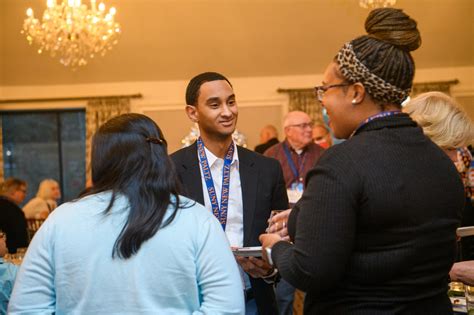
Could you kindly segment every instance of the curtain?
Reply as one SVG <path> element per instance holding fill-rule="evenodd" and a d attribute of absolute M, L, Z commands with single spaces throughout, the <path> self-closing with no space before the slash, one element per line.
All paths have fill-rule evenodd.
<path fill-rule="evenodd" d="M 291 89 L 279 90 L 282 92 L 288 93 L 289 97 L 289 111 L 301 111 L 306 112 L 310 116 L 313 121 L 323 121 L 322 110 L 321 104 L 317 100 L 313 88 L 309 88 L 307 89 Z"/>
<path fill-rule="evenodd" d="M 451 95 L 451 87 L 454 85 L 459 83 L 459 81 L 457 80 L 453 80 L 451 81 L 427 82 L 418 83 L 414 83 L 411 95 L 413 97 L 419 94 L 432 91 L 437 91 L 442 92 L 448 95 Z"/>
<path fill-rule="evenodd" d="M 4 178 L 4 171 L 3 154 L 3 132 L 2 121 L 3 119 L 1 114 L 0 116 L 0 182 L 3 182 Z"/>
<path fill-rule="evenodd" d="M 92 137 L 102 124 L 111 118 L 122 114 L 130 112 L 130 98 L 105 98 L 103 99 L 93 99 L 88 102 L 86 108 L 86 186 L 90 185 L 91 181 L 91 167 L 90 163 L 91 153 L 91 143 Z"/>

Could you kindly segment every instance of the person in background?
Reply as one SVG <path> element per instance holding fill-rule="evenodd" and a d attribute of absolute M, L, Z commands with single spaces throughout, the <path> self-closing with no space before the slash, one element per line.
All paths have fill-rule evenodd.
<path fill-rule="evenodd" d="M 214 314 L 244 314 L 243 289 L 237 265 L 219 223 L 203 206 L 179 195 L 176 173 L 167 153 L 167 145 L 161 130 L 149 117 L 139 114 L 124 114 L 108 120 L 93 137 L 91 165 L 93 186 L 88 193 L 75 201 L 63 204 L 51 214 L 36 234 L 23 260 L 11 297 L 8 310 L 9 314 Z"/>
<path fill-rule="evenodd" d="M 17 273 L 18 267 L 13 264 L 4 261 L 3 258 L 8 252 L 6 245 L 6 234 L 0 230 L 0 314 L 7 314 L 7 307 L 13 287 Z"/>
<path fill-rule="evenodd" d="M 214 72 L 204 72 L 191 79 L 186 90 L 186 113 L 192 122 L 198 123 L 200 136 L 195 143 L 172 154 L 171 156 L 185 190 L 185 195 L 206 206 L 206 208 L 218 218 L 232 247 L 259 246 L 258 236 L 267 228 L 271 210 L 288 209 L 288 202 L 280 164 L 275 160 L 238 146 L 232 141 L 232 134 L 236 127 L 238 115 L 237 101 L 231 84 L 225 76 Z M 274 293 L 271 281 L 275 273 L 273 268 L 260 258 L 237 257 L 239 264 L 246 273 L 242 273 L 242 279 L 245 284 L 246 314 L 254 314 L 258 310 L 259 315 L 278 315 Z"/>
<path fill-rule="evenodd" d="M 260 144 L 255 147 L 254 151 L 259 153 L 262 154 L 270 147 L 278 143 L 279 142 L 278 137 L 278 132 L 275 126 L 271 125 L 265 125 L 267 126 L 263 127 L 260 133 Z"/>
<path fill-rule="evenodd" d="M 332 137 L 330 131 L 330 130 L 327 126 L 327 125 L 322 122 L 316 122 L 313 127 L 312 134 L 313 141 L 320 146 L 325 149 L 329 148 L 333 144 Z"/>
<path fill-rule="evenodd" d="M 61 193 L 60 188 L 58 182 L 52 179 L 45 179 L 40 183 L 36 197 L 30 200 L 23 208 L 23 210 L 27 219 L 46 219 L 49 214 L 57 207 L 57 202 L 61 197 Z"/>
<path fill-rule="evenodd" d="M 9 253 L 16 253 L 17 248 L 28 247 L 28 241 L 27 226 L 24 214 L 19 206 L 24 200 L 26 196 L 27 186 L 26 181 L 12 177 L 5 180 L 0 186 L 0 230 L 7 234 L 8 238 L 6 242 Z"/>
<path fill-rule="evenodd" d="M 293 206 L 301 197 L 304 190 L 304 180 L 308 171 L 314 166 L 324 151 L 320 146 L 312 141 L 312 128 L 313 124 L 309 115 L 301 111 L 291 111 L 285 115 L 283 126 L 285 134 L 285 141 L 274 145 L 265 151 L 264 155 L 278 160 L 282 167 L 290 205 Z M 293 305 L 295 290 L 287 281 L 282 278 L 276 287 L 276 296 L 279 307 L 280 314 L 285 315 L 291 315 L 293 312 Z"/>
<path fill-rule="evenodd" d="M 315 88 L 318 98 L 327 111 L 335 137 L 346 141 L 326 150 L 314 168 L 307 173 L 305 193 L 291 211 L 288 222 L 289 235 L 293 243 L 283 241 L 279 234 L 264 234 L 260 236 L 265 257 L 270 258 L 282 277 L 306 293 L 304 312 L 310 314 L 453 314 L 446 279 L 456 254 L 456 230 L 459 225 L 464 201 L 463 185 L 453 164 L 442 150 L 425 135 L 414 120 L 401 111 L 401 104 L 408 96 L 412 87 L 415 68 L 410 52 L 422 45 L 416 22 L 398 8 L 382 8 L 371 11 L 365 23 L 366 35 L 358 37 L 344 45 L 324 72 L 322 85 Z"/>
<path fill-rule="evenodd" d="M 290 205 L 295 204 L 299 199 L 304 189 L 304 180 L 307 173 L 314 165 L 322 154 L 324 150 L 312 141 L 312 130 L 313 124 L 309 115 L 301 111 L 293 111 L 286 114 L 283 125 L 285 134 L 285 140 L 267 149 L 264 154 L 265 156 L 277 159 L 281 164 L 289 198 Z"/>

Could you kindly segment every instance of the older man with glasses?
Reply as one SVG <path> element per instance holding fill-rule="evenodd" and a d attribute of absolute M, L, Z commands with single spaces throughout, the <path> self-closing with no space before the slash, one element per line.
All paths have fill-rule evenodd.
<path fill-rule="evenodd" d="M 295 204 L 302 195 L 305 186 L 304 181 L 306 174 L 318 160 L 324 150 L 320 145 L 313 143 L 312 136 L 313 123 L 309 115 L 301 111 L 291 111 L 284 117 L 284 126 L 285 140 L 271 147 L 264 152 L 264 155 L 279 160 L 282 167 L 289 200 L 291 206 Z M 294 288 L 282 279 L 276 288 L 276 296 L 281 315 L 285 315 L 292 314 Z"/>
<path fill-rule="evenodd" d="M 26 190 L 27 186 L 25 181 L 15 178 L 8 178 L 0 186 L 0 229 L 8 235 L 6 243 L 9 253 L 16 253 L 17 248 L 26 247 L 28 246 L 27 226 L 25 216 L 22 210 L 19 206 L 24 200 L 26 196 Z"/>

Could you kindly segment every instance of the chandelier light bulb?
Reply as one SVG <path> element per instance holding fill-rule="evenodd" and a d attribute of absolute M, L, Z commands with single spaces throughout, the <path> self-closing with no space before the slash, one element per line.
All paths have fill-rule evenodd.
<path fill-rule="evenodd" d="M 85 4 L 81 4 L 81 0 L 62 0 L 57 2 L 56 0 L 46 0 L 47 7 L 41 20 L 34 18 L 33 10 L 30 7 L 26 12 L 27 17 L 24 21 L 22 32 L 30 45 L 35 44 L 38 53 L 48 52 L 53 57 L 57 56 L 62 64 L 75 70 L 76 69 L 87 64 L 88 60 L 98 54 L 103 56 L 117 44 L 120 33 L 120 25 L 114 19 L 116 14 L 116 10 L 113 6 L 106 15 L 105 12 L 105 3 L 99 3 L 99 10 L 96 10 L 96 0 L 91 0 L 90 10 Z"/>

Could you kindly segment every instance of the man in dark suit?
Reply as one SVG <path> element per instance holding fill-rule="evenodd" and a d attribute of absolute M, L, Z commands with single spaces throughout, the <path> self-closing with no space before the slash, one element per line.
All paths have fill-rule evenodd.
<path fill-rule="evenodd" d="M 16 253 L 17 248 L 28 247 L 27 223 L 23 212 L 19 205 L 25 200 L 27 185 L 25 181 L 12 177 L 5 180 L 0 186 L 0 230 L 6 233 L 7 239 L 6 241 L 7 247 L 10 253 Z"/>
<path fill-rule="evenodd" d="M 229 240 L 230 245 L 234 247 L 251 246 L 259 246 L 259 234 L 264 232 L 268 225 L 267 221 L 272 210 L 288 209 L 288 201 L 281 166 L 277 160 L 265 157 L 244 148 L 235 146 L 232 137 L 237 122 L 238 110 L 232 86 L 225 77 L 217 73 L 207 72 L 194 77 L 188 85 L 186 92 L 186 113 L 191 120 L 199 125 L 200 137 L 196 143 L 171 155 L 185 190 L 185 195 L 206 206 L 219 219 Z M 242 275 L 246 286 L 247 301 L 254 297 L 259 315 L 271 315 L 278 314 L 272 285 L 261 279 L 273 274 L 273 268 L 262 260 L 254 257 L 246 258 L 239 257 L 238 261 L 242 269 L 251 276 Z"/>

